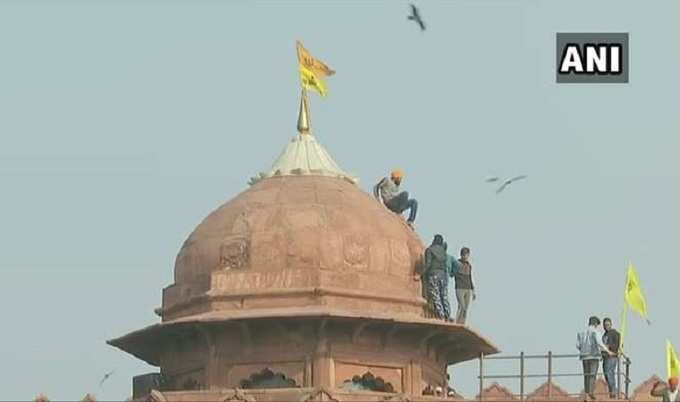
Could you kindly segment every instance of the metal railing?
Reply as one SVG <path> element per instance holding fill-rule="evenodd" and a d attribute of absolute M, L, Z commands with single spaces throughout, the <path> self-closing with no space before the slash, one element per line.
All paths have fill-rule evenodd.
<path fill-rule="evenodd" d="M 553 362 L 557 359 L 572 359 L 580 361 L 580 354 L 554 354 L 550 351 L 545 355 L 528 355 L 522 352 L 518 355 L 506 356 L 488 356 L 480 355 L 479 359 L 479 393 L 478 400 L 484 400 L 484 379 L 518 379 L 520 392 L 519 395 L 513 394 L 514 397 L 524 400 L 526 396 L 525 387 L 525 380 L 531 378 L 547 378 L 547 399 L 553 397 L 552 393 L 553 389 L 553 379 L 560 377 L 584 377 L 585 373 L 583 371 L 576 373 L 555 373 L 553 369 Z M 624 400 L 630 400 L 629 393 L 630 381 L 630 368 L 631 360 L 624 354 L 620 354 L 616 372 L 617 380 L 617 399 L 623 397 Z M 485 375 L 485 362 L 491 360 L 518 360 L 519 364 L 519 374 L 499 375 Z M 527 360 L 535 360 L 537 359 L 543 359 L 547 360 L 547 373 L 543 374 L 527 374 L 525 368 L 525 364 Z M 567 394 L 571 397 L 584 395 L 581 393 L 576 394 Z M 624 392 L 621 396 L 621 384 L 624 384 Z M 626 367 L 622 373 L 622 366 Z"/>

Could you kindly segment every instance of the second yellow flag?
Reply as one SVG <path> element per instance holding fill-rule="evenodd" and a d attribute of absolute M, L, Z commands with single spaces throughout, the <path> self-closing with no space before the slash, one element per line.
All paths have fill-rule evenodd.
<path fill-rule="evenodd" d="M 680 360 L 677 355 L 670 341 L 668 339 L 666 342 L 667 368 L 668 378 L 675 377 L 680 377 Z"/>

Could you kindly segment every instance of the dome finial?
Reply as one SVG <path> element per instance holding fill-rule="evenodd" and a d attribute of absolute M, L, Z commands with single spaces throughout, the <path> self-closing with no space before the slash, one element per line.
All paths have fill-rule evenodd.
<path fill-rule="evenodd" d="M 297 129 L 300 134 L 311 134 L 311 130 L 309 109 L 307 95 L 306 91 L 303 87 L 302 91 L 301 100 L 298 119 L 297 125 Z"/>

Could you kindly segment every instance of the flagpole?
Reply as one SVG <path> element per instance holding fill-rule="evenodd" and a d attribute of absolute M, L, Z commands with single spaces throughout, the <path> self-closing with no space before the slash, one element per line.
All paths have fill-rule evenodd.
<path fill-rule="evenodd" d="M 627 330 L 627 319 L 628 305 L 624 298 L 624 304 L 622 313 L 621 326 L 622 330 L 621 331 L 621 335 L 619 345 L 619 351 L 622 355 L 623 353 L 624 344 L 624 340 Z"/>
<path fill-rule="evenodd" d="M 626 298 L 626 294 L 628 283 L 629 278 L 628 277 L 628 273 L 626 273 L 626 277 L 624 285 L 623 309 L 622 313 L 621 324 L 621 335 L 619 345 L 619 350 L 621 354 L 623 354 L 624 340 L 626 334 L 627 328 L 627 320 L 628 304 Z"/>

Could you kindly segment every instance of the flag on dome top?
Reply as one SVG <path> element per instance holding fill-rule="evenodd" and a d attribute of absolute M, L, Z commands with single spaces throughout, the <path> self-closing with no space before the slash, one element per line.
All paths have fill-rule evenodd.
<path fill-rule="evenodd" d="M 311 53 L 304 47 L 300 41 L 297 41 L 296 44 L 297 49 L 297 53 L 299 64 L 303 66 L 317 76 L 329 76 L 334 75 L 335 71 L 331 69 L 324 63 L 318 59 L 311 55 Z"/>
<path fill-rule="evenodd" d="M 321 77 L 331 76 L 336 72 L 331 69 L 323 62 L 311 55 L 309 51 L 305 49 L 301 42 L 297 40 L 296 44 L 301 84 L 304 89 L 311 89 L 316 91 L 322 96 L 326 96 L 327 92 L 327 86 Z"/>
<path fill-rule="evenodd" d="M 299 66 L 301 83 L 303 87 L 308 90 L 311 89 L 316 91 L 323 97 L 325 97 L 327 93 L 327 88 L 324 82 L 313 73 L 313 72 L 302 65 Z"/>

